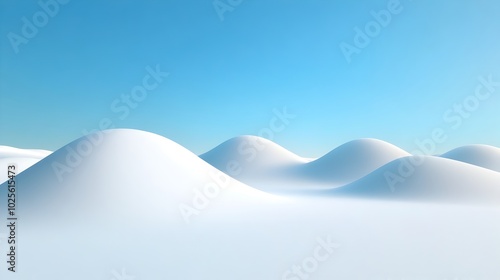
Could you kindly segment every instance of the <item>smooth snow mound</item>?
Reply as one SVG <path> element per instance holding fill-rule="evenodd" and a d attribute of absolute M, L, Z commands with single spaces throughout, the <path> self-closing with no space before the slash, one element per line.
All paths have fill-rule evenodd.
<path fill-rule="evenodd" d="M 482 145 L 467 146 L 453 150 L 440 157 L 416 157 L 389 143 L 374 139 L 361 139 L 352 141 L 338 147 L 320 158 L 313 160 L 303 158 L 264 138 L 253 136 L 242 136 L 230 139 L 199 157 L 175 142 L 155 134 L 136 130 L 119 129 L 100 132 L 105 136 L 90 138 L 101 143 L 87 147 L 90 137 L 84 137 L 73 142 L 51 154 L 36 164 L 37 159 L 21 158 L 0 158 L 0 166 L 14 162 L 27 166 L 34 165 L 20 176 L 28 187 L 23 187 L 33 198 L 39 193 L 39 199 L 64 192 L 64 186 L 72 186 L 74 190 L 69 197 L 75 197 L 72 206 L 97 199 L 90 196 L 97 192 L 107 194 L 109 200 L 117 194 L 126 196 L 119 201 L 135 200 L 135 191 L 131 186 L 138 186 L 153 195 L 153 200 L 164 201 L 188 201 L 193 199 L 193 187 L 213 183 L 230 181 L 234 186 L 231 191 L 236 197 L 268 195 L 258 190 L 270 193 L 302 192 L 325 193 L 334 195 L 382 198 L 397 198 L 415 200 L 498 201 L 500 186 L 500 168 L 497 161 L 500 149 Z M 4 155 L 20 150 L 3 146 Z M 423 164 L 412 164 L 420 160 Z"/>
<path fill-rule="evenodd" d="M 303 158 L 291 152 L 270 140 L 256 136 L 245 135 L 243 136 L 235 137 L 226 141 L 209 151 L 199 156 L 214 166 L 224 168 L 230 160 L 240 162 L 240 166 L 247 168 L 255 168 L 260 169 L 286 165 L 304 163 L 308 161 L 308 159 Z"/>
<path fill-rule="evenodd" d="M 272 142 L 258 137 L 246 136 L 231 139 L 200 157 L 220 170 L 255 188 L 272 193 L 295 193 L 328 194 L 341 196 L 366 197 L 388 199 L 419 200 L 447 200 L 457 202 L 485 202 L 492 201 L 496 203 L 500 202 L 500 173 L 494 172 L 499 170 L 500 149 L 487 146 L 468 146 L 456 149 L 440 157 L 422 157 L 414 156 L 391 144 L 377 139 L 359 139 L 341 145 L 325 155 L 313 161 L 300 157 Z M 239 166 L 238 173 L 230 174 L 232 164 Z M 261 143 L 262 149 L 257 145 L 250 143 Z"/>
<path fill-rule="evenodd" d="M 458 161 L 445 158 L 430 156 L 419 157 L 411 156 L 395 160 L 357 181 L 339 188 L 330 190 L 328 194 L 339 196 L 366 197 L 380 199 L 411 200 L 416 201 L 446 201 L 456 203 L 465 203 L 496 204 L 500 203 L 500 173 Z"/>
<path fill-rule="evenodd" d="M 295 166 L 304 164 L 310 161 L 310 159 L 303 158 L 291 152 L 279 145 L 265 138 L 254 136 L 239 136 L 226 141 L 206 153 L 200 155 L 200 158 L 225 173 L 241 181 L 254 187 L 259 187 L 259 182 L 267 182 L 274 181 L 278 178 L 285 180 L 284 175 L 282 171 Z"/>
<path fill-rule="evenodd" d="M 115 129 L 101 132 L 89 137 L 83 137 L 56 151 L 18 176 L 19 186 L 18 190 L 26 205 L 19 211 L 27 211 L 26 216 L 32 216 L 32 213 L 49 213 L 54 211 L 54 217 L 73 219 L 77 217 L 89 217 L 94 220 L 98 218 L 106 219 L 125 217 L 143 219 L 185 219 L 180 210 L 181 204 L 196 208 L 194 204 L 198 203 L 199 208 L 204 208 L 211 203 L 230 197 L 233 202 L 244 203 L 238 199 L 249 201 L 256 197 L 263 201 L 274 196 L 259 191 L 243 184 L 219 171 L 188 150 L 173 141 L 152 133 L 137 130 L 123 129 Z M 199 213 L 192 211 L 190 218 L 195 219 Z M 88 139 L 93 139 L 97 144 L 92 144 Z"/>
<path fill-rule="evenodd" d="M 471 164 L 482 167 L 499 172 L 500 172 L 500 149 L 492 146 L 486 145 L 470 145 L 466 146 L 460 147 L 443 154 L 441 157 L 455 160 Z"/>
<path fill-rule="evenodd" d="M 269 140 L 254 136 L 240 136 L 223 143 L 200 157 L 220 170 L 251 186 L 270 192 L 292 190 L 338 187 L 354 181 L 368 174 L 387 163 L 410 154 L 399 148 L 384 141 L 373 139 L 361 139 L 349 142 L 333 150 L 319 159 L 314 160 L 300 157 Z"/>
<path fill-rule="evenodd" d="M 347 143 L 340 146 L 318 159 L 307 164 L 304 168 L 310 177 L 318 179 L 336 186 L 347 184 L 359 179 L 367 175 L 382 166 L 396 159 L 411 155 L 410 154 L 396 146 L 380 140 L 374 139 L 359 139 Z"/>
<path fill-rule="evenodd" d="M 398 158 L 350 185 L 326 192 L 321 198 L 304 196 L 284 200 L 255 190 L 227 176 L 175 142 L 154 134 L 140 131 L 119 129 L 107 131 L 79 139 L 56 151 L 18 176 L 16 215 L 20 217 L 16 228 L 20 243 L 16 250 L 18 270 L 14 277 L 6 268 L 0 270 L 0 279 L 49 279 L 53 280 L 124 279 L 239 279 L 369 279 L 454 279 L 458 276 L 480 274 L 478 279 L 500 279 L 498 263 L 500 259 L 498 185 L 500 173 L 453 160 L 430 156 L 413 170 L 405 164 L 415 157 Z M 402 200 L 452 200 L 456 198 L 498 203 L 477 206 L 419 203 L 408 203 Z M 196 207 L 190 223 L 186 223 L 179 211 L 181 205 Z M 390 172 L 406 179 L 391 188 L 386 185 L 385 176 Z M 292 159 L 270 158 L 264 162 L 276 167 L 288 164 Z M 1 206 L 6 208 L 6 183 L 0 186 Z M 8 227 L 3 226 L 0 235 L 5 240 L 8 236 Z M 0 251 L 8 253 L 7 242 L 0 242 Z M 0 210 L 0 220 L 7 221 L 7 211 Z M 295 275 L 291 271 L 299 271 L 304 277 Z M 387 203 L 384 199 L 401 200 Z M 378 199 L 357 199 L 365 196 Z M 298 160 L 297 165 L 307 165 Z"/>

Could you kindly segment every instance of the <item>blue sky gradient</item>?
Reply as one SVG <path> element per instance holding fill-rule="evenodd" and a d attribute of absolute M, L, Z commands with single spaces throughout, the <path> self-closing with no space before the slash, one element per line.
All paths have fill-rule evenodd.
<path fill-rule="evenodd" d="M 410 151 L 417 148 L 415 141 L 429 138 L 437 127 L 446 133 L 446 141 L 437 145 L 436 152 L 444 152 L 457 146 L 479 143 L 500 146 L 500 35 L 500 1 L 432 1 L 428 0 L 374 1 L 266 1 L 262 0 L 174 1 L 68 1 L 64 4 L 49 0 L 33 1 L 0 0 L 0 144 L 26 148 L 42 148 L 54 150 L 81 136 L 83 131 L 98 128 L 101 120 L 109 119 L 114 127 L 140 129 L 160 134 L 177 142 L 196 153 L 201 153 L 234 136 L 245 134 L 257 135 L 269 127 L 276 111 L 285 109 L 294 116 L 283 130 L 275 131 L 272 140 L 303 156 L 319 156 L 352 139 L 370 137 L 385 140 Z M 150 90 L 147 94 L 125 117 L 115 109 L 124 105 L 120 96 L 130 94 L 149 73 L 147 67 L 170 74 Z M 387 15 L 386 10 L 391 16 L 368 36 L 369 42 L 361 47 L 356 45 L 357 28 L 363 30 L 376 20 L 373 14 Z M 23 35 L 24 17 L 33 24 L 37 19 L 40 26 L 31 39 Z M 45 23 L 40 12 L 47 3 L 58 3 Z M 340 46 L 342 42 L 358 49 L 347 60 Z M 24 38 L 26 43 L 12 43 L 13 36 Z M 392 13 L 388 7 L 397 7 L 398 13 Z M 481 99 L 475 96 L 478 86 Z"/>

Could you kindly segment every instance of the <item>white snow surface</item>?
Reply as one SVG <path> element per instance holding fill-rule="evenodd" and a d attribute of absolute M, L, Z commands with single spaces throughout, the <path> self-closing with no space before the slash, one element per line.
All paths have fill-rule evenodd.
<path fill-rule="evenodd" d="M 137 130 L 115 129 L 79 139 L 49 155 L 16 177 L 17 251 L 16 273 L 8 272 L 5 261 L 0 267 L 0 279 L 17 280 L 159 279 L 381 279 L 500 279 L 500 205 L 500 172 L 442 157 L 414 157 L 394 146 L 378 140 L 364 139 L 350 142 L 313 161 L 298 156 L 271 142 L 247 136 L 235 138 L 199 157 L 175 142 L 154 134 Z M 243 183 L 211 166 L 206 160 L 224 170 L 227 159 L 240 161 L 242 182 L 259 176 L 260 187 Z M 7 252 L 7 227 L 0 227 L 0 252 Z M 0 185 L 0 208 L 6 209 L 7 183 Z M 244 141 L 258 141 L 266 144 L 265 150 L 243 143 L 243 155 L 237 150 Z M 291 194 L 286 193 L 286 185 L 299 179 L 300 183 L 290 186 Z M 7 221 L 6 211 L 1 210 L 0 220 Z M 246 160 L 254 153 L 252 149 L 259 150 L 251 161 Z"/>
<path fill-rule="evenodd" d="M 19 173 L 27 169 L 39 161 L 47 156 L 52 153 L 51 151 L 38 149 L 23 149 L 7 146 L 0 146 L 0 170 L 1 170 L 6 172 L 0 172 L 0 184 L 4 182 L 8 179 L 6 170 L 8 165 L 15 163 L 18 174 Z"/>
<path fill-rule="evenodd" d="M 41 159 L 47 156 L 52 153 L 51 151 L 39 149 L 22 149 L 8 146 L 4 146 L 0 145 L 0 159 L 9 158 L 32 158 Z"/>

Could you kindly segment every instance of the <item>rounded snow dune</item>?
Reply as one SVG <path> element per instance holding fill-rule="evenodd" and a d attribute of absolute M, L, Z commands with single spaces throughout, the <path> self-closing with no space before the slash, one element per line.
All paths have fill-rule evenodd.
<path fill-rule="evenodd" d="M 207 208 L 215 208 L 205 214 L 216 211 L 214 204 L 225 207 L 236 206 L 231 203 L 220 203 L 230 197 L 232 201 L 240 203 L 258 198 L 264 201 L 266 197 L 275 197 L 249 187 L 233 179 L 209 165 L 187 149 L 172 141 L 158 135 L 143 131 L 124 129 L 116 129 L 96 133 L 79 139 L 54 152 L 21 174 L 16 178 L 18 196 L 22 198 L 23 206 L 18 210 L 25 220 L 38 215 L 44 221 L 48 219 L 70 221 L 77 219 L 110 221 L 127 220 L 136 222 L 150 219 L 157 220 L 171 219 L 189 222 L 196 219 Z M 2 184 L 1 191 L 5 192 L 6 184 Z"/>
<path fill-rule="evenodd" d="M 335 191 L 323 191 L 324 197 L 304 197 L 284 200 L 253 189 L 229 177 L 173 141 L 154 134 L 140 131 L 119 129 L 96 133 L 73 142 L 55 152 L 18 176 L 16 199 L 17 232 L 19 243 L 15 253 L 18 258 L 17 279 L 71 279 L 76 280 L 99 279 L 300 279 L 290 273 L 298 267 L 302 273 L 314 262 L 319 266 L 310 279 L 395 279 L 405 275 L 421 275 L 423 279 L 435 279 L 445 271 L 451 271 L 456 275 L 471 275 L 480 268 L 484 279 L 497 279 L 500 252 L 498 219 L 500 215 L 498 203 L 493 207 L 395 202 L 386 204 L 384 199 L 432 201 L 495 201 L 498 197 L 499 173 L 454 160 L 430 157 L 413 169 L 406 162 L 414 163 L 418 157 L 406 157 L 394 160 L 359 180 Z M 0 279 L 12 279 L 11 272 L 1 269 Z M 6 198 L 6 183 L 0 186 L 0 197 Z M 392 185 L 386 186 L 386 175 L 391 173 Z M 0 220 L 7 221 L 6 211 L 0 211 Z M 6 242 L 0 242 L 1 251 L 8 252 Z M 371 197 L 379 199 L 343 199 L 347 197 Z M 276 166 L 288 163 L 277 161 Z"/>
<path fill-rule="evenodd" d="M 233 138 L 224 142 L 211 150 L 201 155 L 200 158 L 221 171 L 253 187 L 269 190 L 266 188 L 261 188 L 261 184 L 276 183 L 282 180 L 286 180 L 289 175 L 285 171 L 293 167 L 307 163 L 309 160 L 301 157 L 291 152 L 279 145 L 267 139 L 261 137 L 245 135 Z"/>
<path fill-rule="evenodd" d="M 495 147 L 487 145 L 469 145 L 454 149 L 440 156 L 442 157 L 455 160 L 463 162 L 500 172 L 500 148 Z"/>
<path fill-rule="evenodd" d="M 480 167 L 449 159 L 431 156 L 411 156 L 392 161 L 363 178 L 345 186 L 327 191 L 328 194 L 339 196 L 366 197 L 368 198 L 422 201 L 445 201 L 455 203 L 463 203 L 496 204 L 500 203 L 500 173 Z"/>
<path fill-rule="evenodd" d="M 394 159 L 409 156 L 407 152 L 395 146 L 383 141 L 374 139 L 361 139 L 352 141 L 338 147 L 322 157 L 313 161 L 300 157 L 269 140 L 254 136 L 240 136 L 223 143 L 200 157 L 218 169 L 253 187 L 270 192 L 281 192 L 303 190 L 321 189 L 341 186 L 357 180 Z"/>
<path fill-rule="evenodd" d="M 232 138 L 226 141 L 209 151 L 199 156 L 204 160 L 216 167 L 222 169 L 226 168 L 228 162 L 235 161 L 243 168 L 261 170 L 267 168 L 271 168 L 279 166 L 304 163 L 309 161 L 293 153 L 281 146 L 267 139 L 257 136 L 245 135 Z"/>
<path fill-rule="evenodd" d="M 320 180 L 333 186 L 340 186 L 357 180 L 367 175 L 382 166 L 396 159 L 411 155 L 410 154 L 396 146 L 380 140 L 374 139 L 359 139 L 344 144 L 336 148 L 327 154 L 318 159 L 307 164 L 303 167 L 304 174 L 312 179 Z"/>

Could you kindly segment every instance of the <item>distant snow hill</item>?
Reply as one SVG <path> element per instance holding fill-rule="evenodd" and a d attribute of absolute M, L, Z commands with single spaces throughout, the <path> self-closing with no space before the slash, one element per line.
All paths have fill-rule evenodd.
<path fill-rule="evenodd" d="M 454 149 L 442 155 L 442 157 L 456 160 L 475 165 L 496 171 L 500 173 L 500 149 L 492 146 L 484 145 L 469 145 Z"/>
<path fill-rule="evenodd" d="M 467 146 L 453 150 L 439 157 L 429 156 L 413 156 L 398 147 L 377 139 L 361 139 L 352 141 L 338 147 L 320 158 L 313 160 L 300 157 L 271 141 L 255 136 L 240 136 L 227 141 L 199 156 L 215 167 L 242 182 L 265 191 L 281 193 L 285 192 L 318 193 L 325 195 L 347 195 L 351 196 L 397 198 L 433 200 L 438 198 L 456 200 L 487 200 L 500 201 L 500 149 L 484 145 Z"/>
<path fill-rule="evenodd" d="M 388 143 L 374 139 L 362 139 L 349 142 L 333 150 L 322 157 L 314 160 L 309 160 L 296 155 L 275 143 L 266 139 L 254 136 L 242 136 L 228 140 L 207 153 L 200 155 L 200 157 L 220 170 L 252 186 L 268 191 L 283 190 L 292 190 L 339 187 L 359 179 L 387 163 L 410 154 Z"/>
<path fill-rule="evenodd" d="M 161 136 L 137 130 L 118 129 L 101 132 L 97 135 L 81 138 L 54 152 L 39 150 L 24 150 L 0 145 L 0 167 L 6 171 L 6 164 L 15 163 L 19 166 L 19 172 L 34 165 L 21 175 L 26 182 L 33 182 L 33 188 L 44 185 L 56 188 L 64 185 L 59 181 L 70 182 L 75 186 L 81 186 L 83 192 L 92 192 L 91 188 L 104 188 L 108 191 L 118 187 L 122 190 L 135 187 L 142 182 L 142 188 L 155 186 L 154 191 L 168 191 L 189 199 L 183 187 L 201 185 L 217 172 L 230 179 L 236 185 L 237 193 L 250 193 L 262 195 L 261 191 L 277 194 L 289 193 L 296 194 L 306 193 L 316 195 L 366 197 L 382 199 L 474 201 L 500 201 L 500 149 L 483 145 L 463 146 L 438 157 L 432 156 L 416 157 L 389 143 L 374 139 L 359 139 L 341 145 L 318 159 L 303 158 L 269 140 L 254 136 L 241 136 L 230 139 L 199 157 L 178 144 Z M 6 181 L 6 172 L 2 172 L 1 182 Z M 92 137 L 103 143 L 91 144 Z M 97 178 L 100 184 L 93 183 Z"/>

